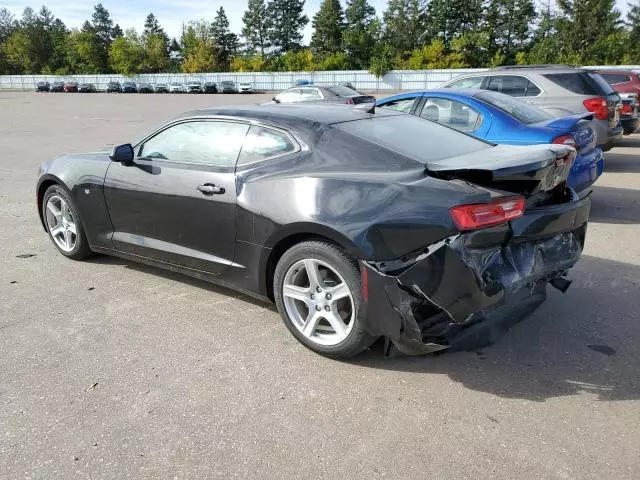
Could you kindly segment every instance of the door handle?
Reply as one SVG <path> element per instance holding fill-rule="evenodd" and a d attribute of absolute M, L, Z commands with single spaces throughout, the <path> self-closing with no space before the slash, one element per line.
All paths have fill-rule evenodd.
<path fill-rule="evenodd" d="M 201 185 L 197 186 L 197 190 L 204 194 L 205 195 L 224 194 L 225 193 L 225 189 L 223 187 L 219 187 L 212 184 L 203 184 L 205 185 Z"/>

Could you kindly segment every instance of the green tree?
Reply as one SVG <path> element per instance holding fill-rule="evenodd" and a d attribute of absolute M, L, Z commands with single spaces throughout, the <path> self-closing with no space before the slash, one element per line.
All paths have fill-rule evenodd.
<path fill-rule="evenodd" d="M 629 30 L 629 39 L 630 55 L 633 63 L 640 61 L 640 0 L 636 0 L 634 4 L 629 3 L 629 9 L 625 23 Z"/>
<path fill-rule="evenodd" d="M 428 5 L 426 13 L 427 17 L 426 37 L 431 39 L 438 38 L 444 41 L 447 46 L 455 39 L 479 28 L 482 19 L 483 11 L 483 0 L 432 0 Z M 510 0 L 512 4 L 515 0 Z"/>
<path fill-rule="evenodd" d="M 158 36 L 162 38 L 164 42 L 166 52 L 168 55 L 170 41 L 168 36 L 165 31 L 161 26 L 157 18 L 153 13 L 149 13 L 145 20 L 143 33 L 143 37 L 152 36 Z"/>
<path fill-rule="evenodd" d="M 307 48 L 303 49 L 289 50 L 277 58 L 273 66 L 273 69 L 279 71 L 314 71 L 316 66 L 316 62 L 311 50 Z"/>
<path fill-rule="evenodd" d="M 4 44 L 11 35 L 16 27 L 15 19 L 12 13 L 6 8 L 2 8 L 0 11 L 0 74 L 9 73 L 9 65 L 6 54 L 4 51 Z"/>
<path fill-rule="evenodd" d="M 392 57 L 391 48 L 387 45 L 379 43 L 374 50 L 369 68 L 369 72 L 377 78 L 378 80 L 388 73 L 392 68 Z"/>
<path fill-rule="evenodd" d="M 183 72 L 188 73 L 213 72 L 215 68 L 216 60 L 213 41 L 211 37 L 211 23 L 204 20 L 193 21 L 184 26 L 180 42 L 182 46 L 182 63 L 181 68 Z"/>
<path fill-rule="evenodd" d="M 137 33 L 135 29 L 127 29 L 123 36 L 117 37 L 111 44 L 109 50 L 109 63 L 111 68 L 117 73 L 125 75 L 133 75 L 142 72 L 145 59 L 145 47 L 142 39 Z M 155 37 L 162 41 L 161 37 L 156 35 Z"/>
<path fill-rule="evenodd" d="M 15 30 L 2 45 L 2 49 L 9 67 L 9 70 L 18 73 L 37 73 L 35 70 L 34 60 L 31 55 L 31 41 L 27 34 L 21 30 Z"/>
<path fill-rule="evenodd" d="M 81 30 L 73 29 L 68 37 L 66 52 L 66 65 L 69 73 L 92 73 L 96 74 L 105 72 L 100 54 L 97 44 L 96 36 L 88 22 L 85 22 Z"/>
<path fill-rule="evenodd" d="M 214 46 L 216 59 L 216 66 L 219 71 L 229 71 L 231 59 L 234 54 L 235 55 L 238 49 L 238 39 L 237 35 L 231 32 L 229 26 L 229 21 L 223 7 L 220 7 L 211 26 L 211 35 Z"/>
<path fill-rule="evenodd" d="M 376 17 L 376 12 L 374 7 L 369 4 L 367 0 L 348 0 L 345 12 L 345 28 L 343 36 L 343 44 L 351 67 L 357 69 L 364 69 L 368 68 L 371 58 L 373 52 L 380 33 L 380 24 Z"/>
<path fill-rule="evenodd" d="M 531 26 L 536 16 L 533 0 L 489 0 L 485 15 L 485 22 L 489 37 L 490 49 L 494 56 L 502 57 L 502 62 L 514 63 L 517 52 L 527 46 L 531 36 Z"/>
<path fill-rule="evenodd" d="M 303 14 L 304 0 L 271 0 L 267 7 L 267 19 L 269 23 L 269 40 L 273 47 L 275 47 L 278 53 L 286 52 L 300 48 L 302 39 L 302 35 L 301 31 L 307 24 L 309 20 L 306 15 Z"/>
<path fill-rule="evenodd" d="M 425 21 L 425 10 L 419 0 L 390 0 L 387 9 L 383 15 L 383 20 L 384 28 L 383 39 L 384 43 L 388 45 L 393 56 L 407 57 L 415 49 L 424 43 L 425 30 L 426 26 Z"/>
<path fill-rule="evenodd" d="M 410 69 L 435 69 L 458 68 L 462 68 L 466 66 L 463 60 L 462 54 L 455 52 L 447 52 L 447 48 L 443 41 L 439 39 L 435 39 L 431 43 L 413 51 L 408 59 L 405 66 Z"/>
<path fill-rule="evenodd" d="M 267 8 L 264 0 L 249 0 L 247 8 L 243 15 L 243 26 L 241 34 L 245 41 L 245 47 L 247 52 L 251 54 L 255 53 L 259 53 L 264 60 L 266 50 L 271 46 L 269 40 L 269 23 L 267 15 Z"/>
<path fill-rule="evenodd" d="M 339 70 L 347 70 L 349 67 L 349 59 L 346 53 L 342 52 L 337 52 L 324 57 L 319 63 L 316 70 L 332 71 Z"/>
<path fill-rule="evenodd" d="M 313 52 L 321 56 L 331 55 L 342 51 L 343 32 L 345 27 L 344 22 L 344 14 L 339 0 L 323 0 L 318 11 L 312 20 L 313 32 L 310 45 Z"/>
<path fill-rule="evenodd" d="M 100 3 L 94 6 L 94 11 L 92 15 L 91 28 L 95 34 L 95 38 L 97 51 L 97 56 L 99 63 L 100 69 L 103 73 L 107 71 L 108 67 L 109 52 L 109 48 L 114 38 L 114 30 L 115 28 L 113 20 L 111 19 L 109 11 Z"/>

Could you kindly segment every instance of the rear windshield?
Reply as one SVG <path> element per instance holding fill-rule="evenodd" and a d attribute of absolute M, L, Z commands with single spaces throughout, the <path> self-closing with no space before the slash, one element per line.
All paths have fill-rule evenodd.
<path fill-rule="evenodd" d="M 628 75 L 616 73 L 599 73 L 605 80 L 608 84 L 613 85 L 630 81 L 632 79 Z"/>
<path fill-rule="evenodd" d="M 425 164 L 447 158 L 466 154 L 491 148 L 492 145 L 447 127 L 410 115 L 401 114 L 390 116 L 382 116 L 366 119 L 335 124 L 333 126 L 347 133 L 419 161 Z"/>
<path fill-rule="evenodd" d="M 358 95 L 360 94 L 356 91 L 348 87 L 342 85 L 339 85 L 335 86 L 327 87 L 327 90 L 339 96 L 344 97 L 349 97 Z"/>
<path fill-rule="evenodd" d="M 557 85 L 576 94 L 587 95 L 607 95 L 613 92 L 612 88 L 599 75 L 587 72 L 574 72 L 570 73 L 564 73 L 544 74 L 545 77 Z"/>
<path fill-rule="evenodd" d="M 490 91 L 477 93 L 474 98 L 478 99 L 503 111 L 525 124 L 529 124 L 544 121 L 553 118 L 551 115 L 533 106 L 510 96 Z"/>

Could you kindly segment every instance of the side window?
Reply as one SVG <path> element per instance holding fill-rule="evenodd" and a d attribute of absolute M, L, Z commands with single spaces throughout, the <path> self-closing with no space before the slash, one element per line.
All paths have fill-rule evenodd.
<path fill-rule="evenodd" d="M 298 146 L 284 133 L 268 128 L 256 126 L 252 126 L 246 138 L 237 165 L 244 165 L 265 159 L 292 153 L 298 150 Z"/>
<path fill-rule="evenodd" d="M 386 103 L 380 106 L 383 108 L 387 108 L 388 109 L 405 113 L 409 113 L 414 105 L 417 97 L 411 98 L 405 98 L 392 101 Z"/>
<path fill-rule="evenodd" d="M 541 91 L 534 83 L 527 79 L 527 81 L 526 96 L 531 97 L 537 96 L 541 94 L 542 93 Z"/>
<path fill-rule="evenodd" d="M 524 77 L 512 75 L 494 76 L 490 78 L 487 88 L 489 90 L 495 91 L 515 97 L 522 97 L 526 96 L 527 82 L 529 81 Z"/>
<path fill-rule="evenodd" d="M 300 89 L 294 88 L 280 93 L 276 97 L 277 100 L 283 103 L 292 103 L 300 101 Z"/>
<path fill-rule="evenodd" d="M 453 100 L 438 98 L 427 98 L 420 116 L 424 119 L 450 127 L 463 132 L 471 132 L 476 130 L 480 127 L 481 121 L 481 115 L 474 109 L 460 102 Z"/>
<path fill-rule="evenodd" d="M 461 89 L 470 88 L 477 88 L 477 89 L 481 88 L 482 83 L 485 77 L 482 76 L 477 76 L 473 77 L 468 77 L 460 79 L 448 84 L 446 88 L 463 88 Z"/>
<path fill-rule="evenodd" d="M 217 121 L 192 121 L 178 124 L 164 130 L 145 142 L 140 148 L 139 155 L 152 159 L 160 159 L 180 163 L 197 164 L 221 167 L 232 167 L 236 161 L 250 125 L 240 123 Z"/>
<path fill-rule="evenodd" d="M 630 77 L 626 75 L 622 74 L 618 74 L 600 73 L 601 76 L 611 85 L 613 85 L 630 81 Z"/>
<path fill-rule="evenodd" d="M 317 88 L 302 88 L 301 91 L 301 101 L 313 101 L 322 100 L 323 98 L 322 94 L 320 92 Z"/>

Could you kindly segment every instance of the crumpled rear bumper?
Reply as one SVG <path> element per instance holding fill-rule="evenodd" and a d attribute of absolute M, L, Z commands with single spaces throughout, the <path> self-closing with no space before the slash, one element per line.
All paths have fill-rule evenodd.
<path fill-rule="evenodd" d="M 363 275 L 366 275 L 367 289 L 365 313 L 366 329 L 371 335 L 387 337 L 396 349 L 406 354 L 425 354 L 453 347 L 470 348 L 492 343 L 513 324 L 521 320 L 534 311 L 546 298 L 546 284 L 552 281 L 560 287 L 568 287 L 569 281 L 560 280 L 578 260 L 583 249 L 590 206 L 588 197 L 581 200 L 576 200 L 566 204 L 530 210 L 524 217 L 497 227 L 460 234 L 428 247 L 415 264 L 397 274 L 388 274 L 369 263 L 362 263 Z"/>

